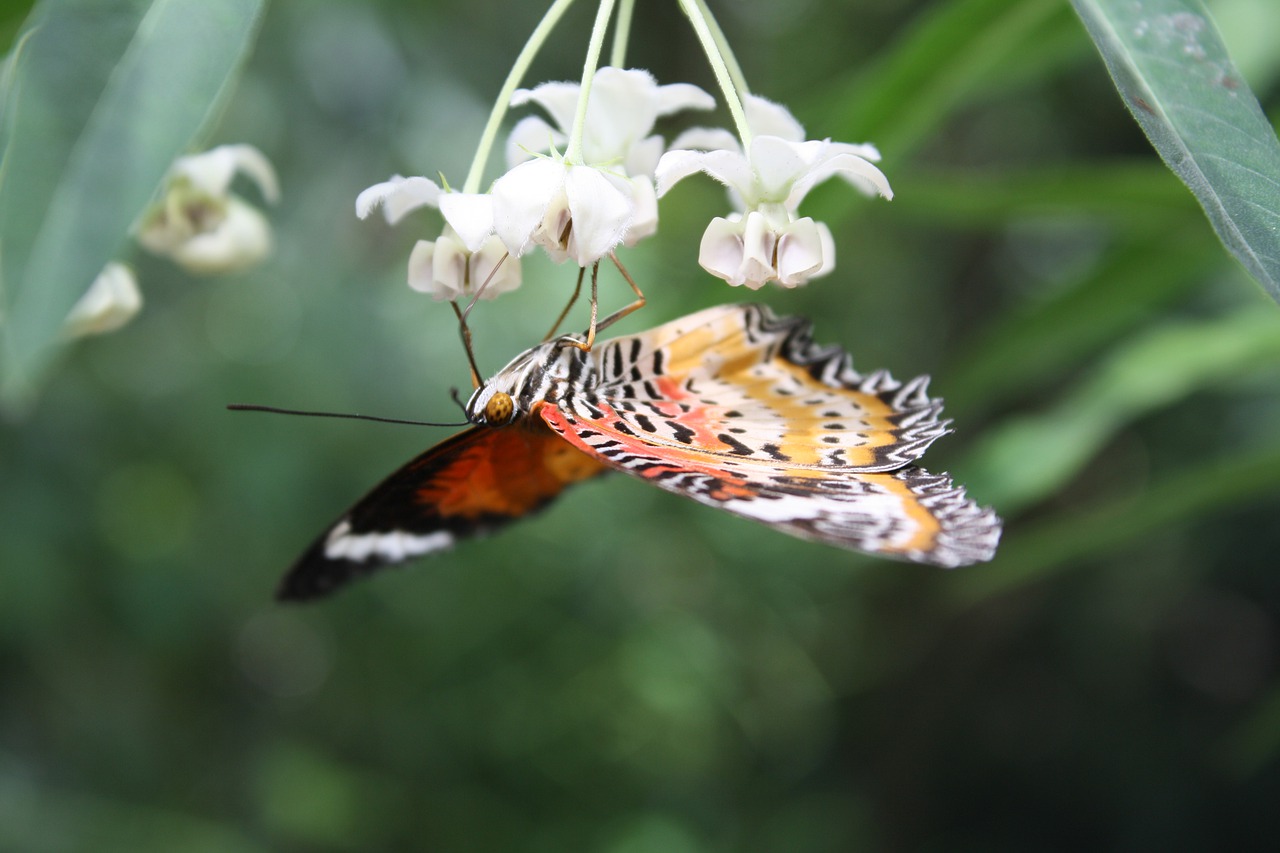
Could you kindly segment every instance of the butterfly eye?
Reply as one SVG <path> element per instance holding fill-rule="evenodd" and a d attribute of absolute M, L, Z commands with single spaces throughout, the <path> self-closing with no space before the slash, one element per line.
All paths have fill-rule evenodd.
<path fill-rule="evenodd" d="M 485 404 L 484 415 L 486 422 L 495 425 L 504 425 L 510 422 L 514 415 L 515 409 L 513 400 L 507 393 L 499 391 L 493 394 Z"/>

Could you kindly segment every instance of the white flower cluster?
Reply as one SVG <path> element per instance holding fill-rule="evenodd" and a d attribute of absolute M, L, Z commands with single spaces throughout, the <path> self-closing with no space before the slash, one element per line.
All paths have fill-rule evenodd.
<path fill-rule="evenodd" d="M 279 195 L 277 179 L 271 164 L 256 147 L 240 144 L 219 146 L 201 154 L 179 158 L 171 168 L 160 199 L 142 218 L 137 229 L 137 238 L 144 247 L 156 254 L 169 257 L 193 273 L 222 273 L 242 270 L 261 261 L 271 249 L 271 228 L 259 210 L 229 191 L 235 174 L 243 173 L 254 182 L 267 202 L 274 203 Z"/>
<path fill-rule="evenodd" d="M 735 211 L 710 223 L 702 239 L 700 263 L 709 272 L 734 285 L 758 288 L 771 280 L 792 288 L 833 269 L 834 249 L 829 228 L 795 212 L 810 188 L 837 174 L 865 193 L 893 197 L 886 178 L 874 164 L 880 156 L 874 147 L 805 139 L 804 130 L 783 106 L 747 95 L 744 109 L 752 136 L 746 145 L 726 130 L 698 128 L 681 134 L 669 148 L 653 130 L 658 119 L 681 110 L 714 108 L 714 98 L 691 84 L 659 85 L 647 70 L 606 67 L 595 72 L 576 149 L 570 136 L 582 90 L 577 83 L 550 83 L 515 92 L 510 105 L 538 104 L 550 118 L 525 117 L 512 129 L 506 145 L 507 171 L 484 193 L 454 192 L 426 178 L 395 176 L 360 193 L 355 210 L 362 219 L 380 204 L 392 224 L 412 210 L 427 205 L 439 208 L 446 225 L 437 240 L 417 242 L 409 261 L 409 285 L 438 299 L 492 298 L 521 284 L 519 258 L 538 246 L 557 262 L 572 260 L 584 269 L 609 256 L 620 245 L 631 246 L 657 231 L 659 199 L 683 178 L 701 171 L 727 185 Z"/>
<path fill-rule="evenodd" d="M 258 188 L 266 202 L 273 203 L 279 199 L 278 179 L 269 160 L 254 146 L 243 144 L 218 146 L 206 152 L 178 158 L 168 170 L 158 198 L 142 215 L 133 229 L 138 242 L 151 253 L 169 258 L 192 273 L 211 274 L 240 271 L 256 264 L 268 254 L 272 245 L 271 227 L 262 212 L 230 191 L 234 176 L 244 173 Z M 74 338 L 110 332 L 123 326 L 142 308 L 142 298 L 134 272 L 126 265 L 112 260 L 103 269 L 69 313 L 62 329 L 67 337 Z"/>

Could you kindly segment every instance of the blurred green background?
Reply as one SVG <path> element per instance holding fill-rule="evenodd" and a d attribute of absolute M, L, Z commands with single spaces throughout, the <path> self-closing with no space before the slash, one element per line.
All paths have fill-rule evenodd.
<path fill-rule="evenodd" d="M 1278 849 L 1280 841 L 1280 311 L 1220 247 L 1191 195 L 1159 161 L 1123 105 L 1067 2 L 820 0 L 714 4 L 756 92 L 788 104 L 813 136 L 878 143 L 896 199 L 866 202 L 835 182 L 814 192 L 803 211 L 832 225 L 840 255 L 836 274 L 797 291 L 734 292 L 696 268 L 698 236 L 726 201 L 709 179 L 682 184 L 664 203 L 660 236 L 622 255 L 651 302 L 617 329 L 632 332 L 719 302 L 752 298 L 817 319 L 816 339 L 842 343 L 861 368 L 932 374 L 957 428 L 927 455 L 1007 519 L 1006 541 L 993 564 L 948 573 L 865 558 L 798 541 L 616 476 L 577 487 L 540 518 L 308 607 L 274 605 L 272 587 L 299 550 L 366 488 L 448 430 L 226 413 L 231 401 L 452 420 L 449 389 L 469 381 L 450 310 L 403 285 L 411 243 L 439 229 L 431 210 L 394 227 L 353 216 L 355 194 L 395 172 L 462 179 L 494 93 L 543 9 L 539 2 L 279 2 L 269 6 L 255 50 L 208 143 L 251 142 L 273 159 L 282 179 L 274 257 L 248 274 L 201 280 L 139 252 L 134 260 L 147 306 L 123 331 L 71 347 L 30 412 L 0 432 L 0 849 L 25 851 L 506 850 L 702 851 Z M 531 259 L 521 291 L 478 307 L 472 319 L 481 369 L 492 370 L 540 338 L 572 288 L 571 270 Z M 1273 118 L 1280 107 L 1280 13 L 1271 0 L 1210 3 L 1242 74 Z M 665 82 L 714 83 L 674 4 L 640 4 L 630 59 Z M 592 9 L 569 14 L 530 81 L 578 78 Z M 10 40 L 28 11 L 21 2 L 0 7 Z M 603 304 L 623 305 L 626 287 L 607 276 Z M 703 115 L 660 127 L 668 138 Z"/>

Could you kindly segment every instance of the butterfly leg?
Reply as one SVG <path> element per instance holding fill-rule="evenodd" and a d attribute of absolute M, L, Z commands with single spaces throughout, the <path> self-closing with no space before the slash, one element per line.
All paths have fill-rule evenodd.
<path fill-rule="evenodd" d="M 482 384 L 479 372 L 473 354 L 471 333 L 467 324 L 467 318 L 481 296 L 503 264 L 510 257 L 510 253 L 504 253 L 503 257 L 495 265 L 483 282 L 476 289 L 465 309 L 460 309 L 456 300 L 451 300 L 451 304 L 459 321 L 459 328 L 470 369 L 473 388 L 478 388 Z"/>
<path fill-rule="evenodd" d="M 585 335 L 585 342 L 569 341 L 564 345 L 577 347 L 584 351 L 591 351 L 597 332 L 605 329 L 626 316 L 644 306 L 648 301 L 614 252 L 610 252 L 609 256 L 637 297 L 635 301 L 610 315 L 603 320 L 598 321 L 598 261 L 592 268 L 591 311 L 590 323 Z"/>
<path fill-rule="evenodd" d="M 575 287 L 572 296 L 543 340 L 546 341 L 552 339 L 555 335 L 559 327 L 576 301 L 580 294 L 585 272 L 585 268 L 580 267 Z"/>
<path fill-rule="evenodd" d="M 469 366 L 473 388 L 478 388 L 481 384 L 481 379 L 473 354 L 471 333 L 466 321 L 466 314 L 470 307 L 465 312 L 460 308 L 456 300 L 449 300 L 459 322 L 459 329 Z"/>
<path fill-rule="evenodd" d="M 637 297 L 635 301 L 610 315 L 602 321 L 595 325 L 594 331 L 602 331 L 631 313 L 643 307 L 648 301 L 626 269 L 618 259 L 615 252 L 610 251 L 609 256 Z"/>

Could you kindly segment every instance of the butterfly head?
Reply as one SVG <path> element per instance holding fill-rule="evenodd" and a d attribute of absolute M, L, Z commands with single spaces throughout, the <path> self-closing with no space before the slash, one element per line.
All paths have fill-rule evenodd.
<path fill-rule="evenodd" d="M 589 382 L 588 355 L 575 346 L 563 346 L 561 338 L 540 345 L 520 355 L 473 392 L 465 407 L 467 420 L 476 425 L 498 427 L 506 426 L 529 414 L 539 402 L 550 400 L 566 384 L 583 384 Z"/>
<path fill-rule="evenodd" d="M 495 383 L 491 381 L 475 390 L 466 406 L 466 417 L 472 424 L 494 427 L 506 426 L 514 421 L 519 413 L 514 399 L 507 391 L 493 387 Z"/>

